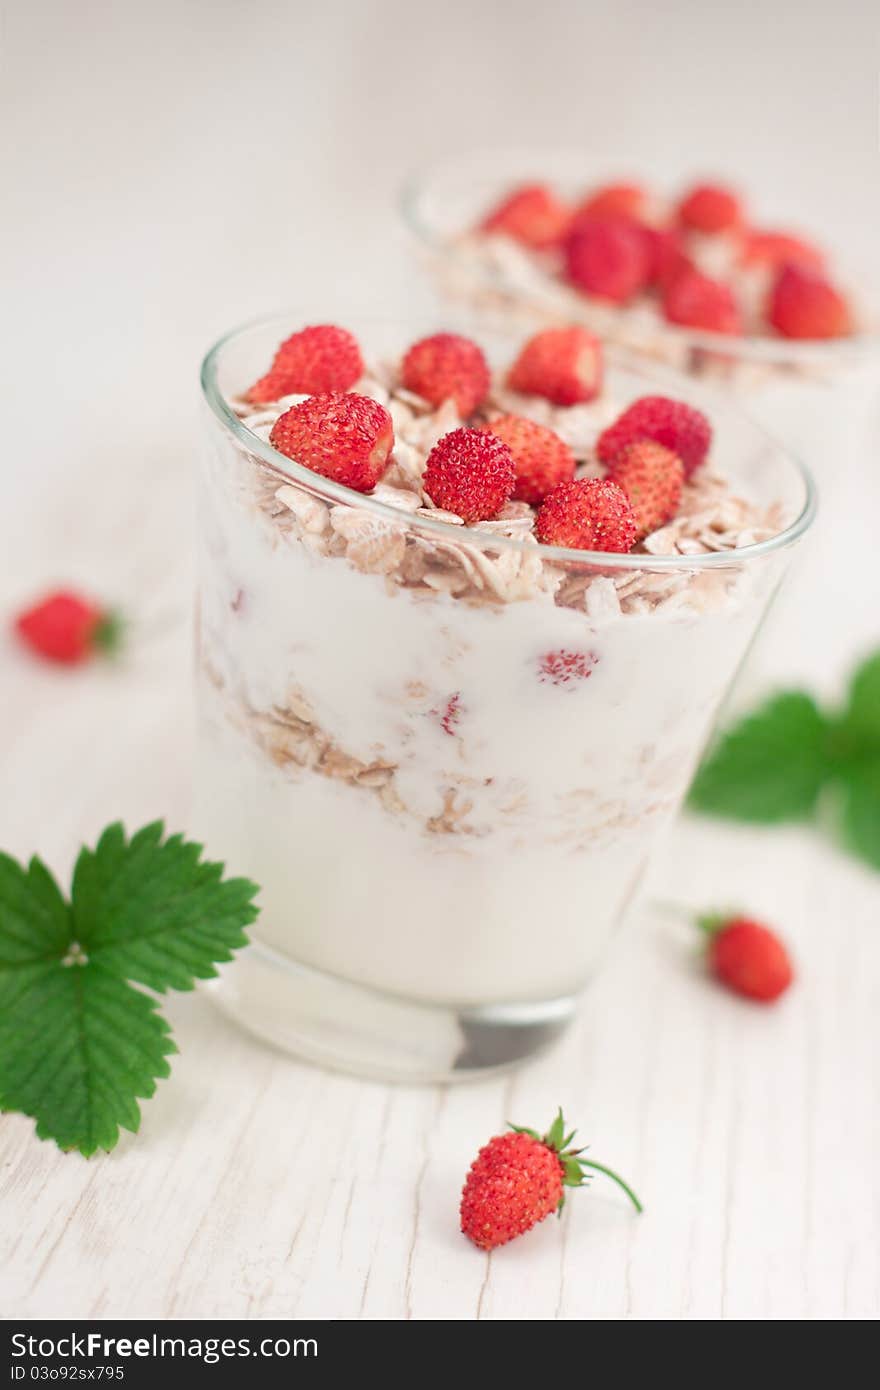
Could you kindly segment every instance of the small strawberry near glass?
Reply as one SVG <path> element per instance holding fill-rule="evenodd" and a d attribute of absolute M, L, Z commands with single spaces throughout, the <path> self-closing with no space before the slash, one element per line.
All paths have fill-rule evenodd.
<path fill-rule="evenodd" d="M 788 950 L 776 932 L 763 923 L 740 913 L 705 913 L 697 917 L 696 925 L 706 935 L 706 952 L 709 969 L 718 981 L 732 991 L 757 1002 L 772 1003 L 787 991 L 795 977 Z"/>
<path fill-rule="evenodd" d="M 81 665 L 100 655 L 112 655 L 119 650 L 123 636 L 123 622 L 117 612 L 71 589 L 60 589 L 47 594 L 18 614 L 14 620 L 14 628 L 19 639 L 33 654 L 46 661 L 62 665 Z"/>
<path fill-rule="evenodd" d="M 529 1128 L 511 1126 L 508 1132 L 493 1137 L 479 1151 L 468 1172 L 461 1197 L 460 1216 L 461 1232 L 482 1250 L 490 1251 L 524 1234 L 552 1214 L 562 1215 L 567 1190 L 589 1186 L 593 1172 L 604 1175 L 619 1186 L 639 1214 L 644 1208 L 632 1188 L 612 1169 L 586 1156 L 586 1148 L 572 1148 L 575 1131 L 567 1132 L 561 1108 L 544 1136 Z"/>
<path fill-rule="evenodd" d="M 721 183 L 699 183 L 686 190 L 677 201 L 665 202 L 637 183 L 622 182 L 589 189 L 578 201 L 565 201 L 544 183 L 529 183 L 509 191 L 483 218 L 476 229 L 477 235 L 502 236 L 518 244 L 548 271 L 583 295 L 618 307 L 651 302 L 668 324 L 728 336 L 755 334 L 802 340 L 826 340 L 850 336 L 858 330 L 850 300 L 828 272 L 825 255 L 813 243 L 789 231 L 755 225 L 739 192 Z"/>
<path fill-rule="evenodd" d="M 655 910 L 679 921 L 684 920 L 701 934 L 698 949 L 704 974 L 731 992 L 759 1003 L 773 1003 L 786 993 L 797 977 L 788 947 L 776 928 L 741 909 L 717 910 L 694 912 L 673 903 L 655 903 Z"/>

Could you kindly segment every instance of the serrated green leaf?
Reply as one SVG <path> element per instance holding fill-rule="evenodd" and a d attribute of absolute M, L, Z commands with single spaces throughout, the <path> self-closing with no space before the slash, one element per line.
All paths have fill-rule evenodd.
<path fill-rule="evenodd" d="M 53 877 L 40 860 L 34 857 L 26 870 L 7 854 L 0 853 L 0 973 L 19 968 L 27 964 L 63 956 L 71 941 L 71 923 L 69 908 Z"/>
<path fill-rule="evenodd" d="M 85 1157 L 116 1145 L 120 1126 L 136 1132 L 141 1119 L 137 1099 L 152 1096 L 157 1078 L 169 1075 L 168 1055 L 176 1050 L 154 1001 L 93 961 L 86 965 L 65 965 L 55 959 L 0 975 L 0 1109 L 21 1111 L 35 1119 L 38 1137 L 55 1140 L 62 1149 L 78 1149 Z"/>
<path fill-rule="evenodd" d="M 850 768 L 841 779 L 842 806 L 841 817 L 843 838 L 848 848 L 875 868 L 880 870 L 880 757 Z"/>
<path fill-rule="evenodd" d="M 201 847 L 175 835 L 164 841 L 162 824 L 156 822 L 127 840 L 121 824 L 109 827 L 94 850 L 82 851 L 75 871 L 73 903 L 69 906 L 44 864 L 34 858 L 26 869 L 0 853 L 0 1110 L 18 1110 L 36 1119 L 38 1136 L 87 1155 L 116 1145 L 120 1127 L 137 1130 L 140 1120 L 139 1100 L 154 1094 L 156 1079 L 169 1074 L 167 1056 L 176 1050 L 156 1001 L 126 981 L 131 978 L 154 989 L 191 988 L 196 980 L 214 974 L 213 962 L 229 960 L 235 948 L 246 943 L 244 927 L 255 918 L 254 885 L 242 879 L 222 880 L 223 865 L 201 862 Z"/>
<path fill-rule="evenodd" d="M 828 723 L 814 701 L 805 693 L 789 692 L 774 697 L 722 737 L 699 770 L 690 791 L 689 805 L 698 811 L 753 822 L 766 823 L 805 819 L 811 815 L 829 768 L 827 755 Z"/>
<path fill-rule="evenodd" d="M 175 834 L 163 841 L 163 824 L 156 821 L 127 840 L 122 825 L 114 824 L 105 831 L 94 850 L 82 849 L 75 868 L 72 891 L 73 932 L 92 960 L 100 961 L 104 968 L 163 993 L 168 988 L 191 990 L 196 980 L 216 976 L 215 963 L 231 960 L 234 950 L 246 944 L 245 927 L 258 915 L 252 901 L 258 889 L 252 882 L 239 878 L 223 880 L 223 864 L 201 861 L 202 847 Z"/>

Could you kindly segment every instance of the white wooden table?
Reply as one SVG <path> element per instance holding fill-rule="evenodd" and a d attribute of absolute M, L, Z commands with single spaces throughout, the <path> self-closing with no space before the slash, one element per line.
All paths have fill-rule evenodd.
<path fill-rule="evenodd" d="M 6 37 L 4 186 L 16 191 L 0 264 L 16 268 L 0 379 L 16 388 L 4 406 L 4 503 L 0 510 L 0 846 L 23 857 L 38 850 L 60 874 L 109 819 L 187 826 L 191 718 L 186 623 L 191 525 L 185 480 L 192 451 L 197 351 L 232 323 L 326 291 L 322 315 L 366 284 L 401 309 L 412 295 L 387 211 L 398 178 L 418 158 L 521 137 L 510 92 L 529 90 L 529 139 L 590 146 L 614 109 L 620 173 L 651 167 L 662 185 L 698 168 L 743 175 L 771 218 L 812 202 L 815 224 L 873 253 L 877 208 L 873 16 L 846 0 L 845 100 L 815 103 L 842 20 L 790 7 L 799 37 L 798 64 L 789 62 L 791 24 L 778 14 L 759 55 L 738 11 L 712 12 L 694 35 L 692 10 L 634 19 L 576 0 L 550 34 L 530 7 L 504 7 L 507 63 L 496 64 L 499 6 L 469 7 L 425 44 L 420 21 L 401 0 L 310 12 L 304 64 L 301 11 L 277 3 L 221 14 L 159 0 L 149 8 L 108 7 L 106 22 L 69 5 L 12 7 Z M 512 1077 L 453 1089 L 398 1090 L 322 1073 L 274 1053 L 234 1029 L 200 992 L 169 1000 L 180 1056 L 144 1112 L 141 1133 L 88 1163 L 35 1140 L 29 1120 L 0 1116 L 0 1317 L 643 1318 L 875 1318 L 880 1312 L 878 1164 L 880 879 L 805 832 L 753 832 L 693 821 L 678 828 L 655 890 L 699 907 L 737 898 L 785 931 L 799 964 L 799 983 L 777 1009 L 751 1008 L 699 979 L 687 930 L 645 910 L 634 915 L 587 999 L 581 1021 L 560 1048 Z M 508 1120 L 543 1126 L 560 1103 L 602 1159 L 631 1178 L 647 1207 L 637 1219 L 610 1183 L 572 1197 L 565 1215 L 487 1259 L 457 1233 L 457 1199 L 476 1147 Z M 51 578 L 77 581 L 139 613 L 146 625 L 121 668 L 63 674 L 29 663 L 5 636 L 5 615 Z M 848 659 L 877 640 L 876 565 L 877 468 L 854 500 L 845 546 L 851 622 L 815 594 L 779 663 L 828 689 Z M 616 100 L 623 68 L 656 123 Z M 691 63 L 694 41 L 726 60 Z M 450 70 L 462 99 L 441 105 Z M 792 159 L 791 150 L 823 150 L 826 160 Z"/>

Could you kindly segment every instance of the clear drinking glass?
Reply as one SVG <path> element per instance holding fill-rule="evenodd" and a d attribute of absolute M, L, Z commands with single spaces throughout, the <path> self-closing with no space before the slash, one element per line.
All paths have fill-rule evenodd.
<path fill-rule="evenodd" d="M 263 371 L 279 341 L 300 324 L 292 314 L 235 331 L 212 348 L 203 365 L 206 446 L 200 485 L 199 746 L 196 822 L 212 853 L 261 884 L 261 911 L 250 946 L 215 986 L 220 1003 L 249 1029 L 298 1055 L 355 1072 L 402 1080 L 457 1078 L 518 1061 L 555 1037 L 565 1026 L 684 794 L 718 707 L 814 510 L 812 487 L 800 464 L 749 420 L 711 400 L 717 466 L 743 495 L 780 511 L 779 534 L 738 550 L 689 556 L 604 554 L 557 549 L 405 510 L 387 488 L 367 497 L 315 475 L 275 451 L 229 402 Z M 609 371 L 609 392 L 621 409 L 638 394 L 670 389 L 706 405 L 694 383 L 620 366 Z M 420 332 L 412 324 L 348 323 L 371 357 L 397 357 Z"/>

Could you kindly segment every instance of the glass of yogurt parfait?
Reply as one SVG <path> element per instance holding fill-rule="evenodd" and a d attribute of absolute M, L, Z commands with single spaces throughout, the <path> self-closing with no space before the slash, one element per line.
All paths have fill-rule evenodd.
<path fill-rule="evenodd" d="M 840 273 L 813 239 L 756 223 L 740 192 L 722 183 L 696 183 L 669 198 L 640 183 L 607 180 L 607 169 L 577 153 L 506 149 L 474 154 L 421 171 L 407 182 L 402 200 L 405 222 L 444 293 L 503 320 L 579 321 L 608 341 L 688 373 L 751 388 L 780 373 L 813 382 L 832 379 L 880 356 L 879 306 L 866 300 L 867 285 Z"/>
<path fill-rule="evenodd" d="M 302 1057 L 362 1074 L 414 1081 L 467 1077 L 521 1060 L 556 1037 L 569 1021 L 684 794 L 723 697 L 814 510 L 812 486 L 800 465 L 756 425 L 681 376 L 603 363 L 601 345 L 580 326 L 540 334 L 522 348 L 507 336 L 472 339 L 381 321 L 304 327 L 292 314 L 234 331 L 211 350 L 202 367 L 206 445 L 199 492 L 200 560 L 198 659 L 200 700 L 196 824 L 212 852 L 261 884 L 261 912 L 250 947 L 213 987 L 222 1006 L 250 1030 Z"/>

